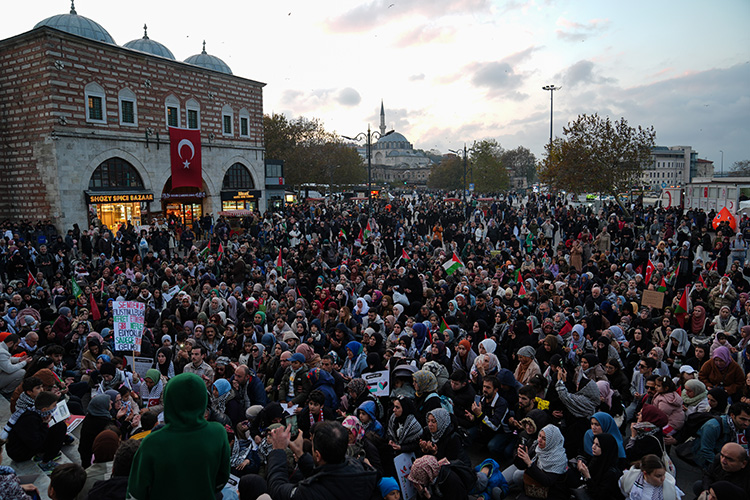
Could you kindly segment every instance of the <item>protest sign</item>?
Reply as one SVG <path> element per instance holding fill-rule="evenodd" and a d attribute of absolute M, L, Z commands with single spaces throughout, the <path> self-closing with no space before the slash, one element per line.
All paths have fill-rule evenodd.
<path fill-rule="evenodd" d="M 413 463 L 415 459 L 415 453 L 401 453 L 394 458 L 394 463 L 398 480 L 402 495 L 401 494 L 403 500 L 417 500 L 417 493 L 413 485 L 408 478 Z"/>
<path fill-rule="evenodd" d="M 644 290 L 643 293 L 641 303 L 642 306 L 647 306 L 651 308 L 662 309 L 665 294 L 666 293 L 652 290 Z"/>
<path fill-rule="evenodd" d="M 113 306 L 114 332 L 115 346 L 115 351 L 139 351 L 140 347 L 144 324 L 145 312 L 145 304 L 140 302 L 130 301 L 114 301 Z"/>
<path fill-rule="evenodd" d="M 154 367 L 154 362 L 151 358 L 143 357 L 124 356 L 128 364 L 131 368 L 133 372 L 138 374 L 141 378 L 145 377 L 146 372 L 150 369 Z"/>
<path fill-rule="evenodd" d="M 368 385 L 369 392 L 375 396 L 390 396 L 389 374 L 388 370 L 381 371 L 364 374 L 362 376 Z"/>

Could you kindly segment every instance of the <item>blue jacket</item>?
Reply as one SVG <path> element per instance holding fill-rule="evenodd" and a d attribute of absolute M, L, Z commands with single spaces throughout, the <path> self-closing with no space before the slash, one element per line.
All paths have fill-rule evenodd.
<path fill-rule="evenodd" d="M 313 369 L 308 372 L 308 377 L 312 384 L 311 392 L 314 390 L 319 390 L 324 394 L 325 398 L 324 406 L 336 410 L 339 406 L 339 398 L 337 397 L 334 389 L 335 385 L 335 381 L 332 375 L 326 371 L 321 369 Z"/>
<path fill-rule="evenodd" d="M 724 444 L 737 441 L 737 436 L 728 423 L 729 415 L 723 415 L 718 419 L 714 418 L 706 422 L 698 431 L 692 447 L 693 455 L 696 464 L 705 470 L 712 464 L 715 456 L 721 449 Z M 748 435 L 748 431 L 744 430 L 745 442 L 747 443 Z"/>

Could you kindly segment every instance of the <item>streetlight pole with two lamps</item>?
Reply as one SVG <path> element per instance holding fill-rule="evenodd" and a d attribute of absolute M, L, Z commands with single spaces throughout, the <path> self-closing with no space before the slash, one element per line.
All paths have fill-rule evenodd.
<path fill-rule="evenodd" d="M 366 133 L 364 132 L 359 133 L 353 137 L 341 136 L 345 139 L 352 141 L 359 141 L 366 138 L 367 152 L 368 180 L 368 215 L 371 215 L 372 211 L 372 171 L 371 156 L 372 140 L 373 138 L 378 139 L 389 135 L 395 132 L 395 130 L 391 130 L 383 134 L 377 131 L 371 131 L 370 125 L 368 123 L 368 128 Z"/>
<path fill-rule="evenodd" d="M 554 85 L 547 85 L 542 88 L 546 91 L 550 91 L 550 145 L 552 144 L 553 138 L 553 99 L 554 91 L 561 89 L 563 87 L 558 87 Z"/>
<path fill-rule="evenodd" d="M 463 195 L 465 202 L 467 197 L 466 191 L 467 191 L 466 181 L 467 171 L 467 148 L 465 143 L 463 150 L 453 150 L 449 149 L 448 151 L 458 156 L 463 158 Z"/>

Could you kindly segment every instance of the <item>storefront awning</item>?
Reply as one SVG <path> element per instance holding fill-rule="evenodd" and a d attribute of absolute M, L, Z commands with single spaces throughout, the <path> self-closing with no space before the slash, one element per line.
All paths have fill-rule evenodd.
<path fill-rule="evenodd" d="M 242 217 L 249 216 L 253 215 L 253 211 L 249 210 L 230 210 L 226 211 L 222 211 L 218 212 L 218 216 L 231 217 Z"/>

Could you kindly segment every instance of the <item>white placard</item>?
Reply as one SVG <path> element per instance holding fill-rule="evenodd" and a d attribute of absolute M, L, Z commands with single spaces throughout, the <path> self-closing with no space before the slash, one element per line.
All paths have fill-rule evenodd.
<path fill-rule="evenodd" d="M 133 372 L 137 373 L 141 378 L 144 378 L 147 371 L 154 367 L 154 361 L 150 358 L 144 357 L 140 357 L 124 356 L 128 364 L 131 368 Z"/>
<path fill-rule="evenodd" d="M 362 377 L 368 385 L 369 392 L 375 396 L 389 396 L 390 392 L 389 373 L 387 369 L 382 371 L 374 372 L 363 374 Z"/>
<path fill-rule="evenodd" d="M 394 458 L 394 463 L 399 484 L 401 491 L 401 497 L 405 500 L 417 500 L 417 494 L 416 490 L 408 478 L 413 463 L 415 459 L 415 453 L 401 453 Z"/>
<path fill-rule="evenodd" d="M 113 306 L 114 332 L 115 346 L 115 351 L 140 351 L 141 340 L 144 326 L 145 312 L 145 304 L 140 302 L 130 301 L 114 301 Z"/>
<path fill-rule="evenodd" d="M 66 401 L 63 400 L 57 403 L 57 408 L 53 411 L 49 425 L 50 426 L 54 425 L 60 422 L 64 421 L 71 416 L 69 409 L 68 409 Z"/>

